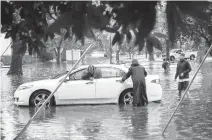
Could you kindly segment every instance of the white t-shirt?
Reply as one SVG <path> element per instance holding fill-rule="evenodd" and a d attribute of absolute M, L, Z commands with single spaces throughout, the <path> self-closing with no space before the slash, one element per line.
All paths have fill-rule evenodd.
<path fill-rule="evenodd" d="M 189 78 L 183 79 L 179 79 L 178 77 L 178 82 L 181 82 L 190 81 Z"/>

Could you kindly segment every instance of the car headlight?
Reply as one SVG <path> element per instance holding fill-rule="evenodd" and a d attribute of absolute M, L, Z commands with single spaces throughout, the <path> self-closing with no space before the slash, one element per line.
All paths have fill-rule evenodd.
<path fill-rule="evenodd" d="M 156 80 L 152 80 L 151 83 L 161 84 L 160 83 L 160 79 L 154 79 Z"/>
<path fill-rule="evenodd" d="M 22 90 L 32 88 L 34 86 L 32 85 L 28 85 L 24 86 L 20 86 L 18 89 L 18 90 Z"/>

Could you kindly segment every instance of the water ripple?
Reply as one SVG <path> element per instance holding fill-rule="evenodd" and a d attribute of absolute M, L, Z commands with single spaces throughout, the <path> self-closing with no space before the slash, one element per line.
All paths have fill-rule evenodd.
<path fill-rule="evenodd" d="M 159 62 L 155 63 L 144 62 L 141 64 L 145 66 L 149 74 L 160 74 L 161 84 L 164 91 L 163 100 L 161 104 L 151 103 L 146 107 L 141 107 L 135 108 L 131 106 L 108 105 L 94 106 L 68 106 L 52 107 L 43 112 L 38 115 L 26 131 L 22 136 L 22 140 L 75 140 L 86 140 L 90 139 L 95 140 L 134 140 L 138 139 L 149 140 L 160 140 L 164 139 L 161 135 L 161 133 L 176 106 L 178 102 L 176 98 L 177 92 L 177 82 L 174 81 L 174 77 L 176 68 L 176 64 L 171 64 L 171 71 L 167 73 L 164 72 Z M 202 68 L 191 87 L 190 94 L 191 98 L 189 99 L 185 98 L 175 115 L 170 125 L 167 130 L 165 139 L 169 140 L 176 139 L 182 140 L 199 139 L 212 139 L 212 78 L 212 63 L 206 63 Z M 17 107 L 13 105 L 13 95 L 14 91 L 20 84 L 31 81 L 49 78 L 70 68 L 67 64 L 62 64 L 58 67 L 53 64 L 49 63 L 47 64 L 38 64 L 36 69 L 33 65 L 24 66 L 23 71 L 24 71 L 23 76 L 7 76 L 6 74 L 8 69 L 1 69 L 1 82 L 0 86 L 1 92 L 1 131 L 2 135 L 1 139 L 10 140 L 14 138 L 20 131 L 35 112 L 34 108 L 22 107 Z M 194 75 L 197 65 L 191 63 L 192 67 L 191 77 Z"/>

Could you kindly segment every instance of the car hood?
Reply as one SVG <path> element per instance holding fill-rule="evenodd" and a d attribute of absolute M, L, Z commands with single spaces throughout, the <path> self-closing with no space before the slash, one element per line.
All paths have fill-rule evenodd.
<path fill-rule="evenodd" d="M 43 85 L 45 88 L 45 85 L 51 85 L 56 84 L 60 81 L 57 79 L 48 79 L 44 80 L 41 80 L 30 82 L 25 83 L 19 86 L 25 86 L 34 85 L 32 86 Z"/>

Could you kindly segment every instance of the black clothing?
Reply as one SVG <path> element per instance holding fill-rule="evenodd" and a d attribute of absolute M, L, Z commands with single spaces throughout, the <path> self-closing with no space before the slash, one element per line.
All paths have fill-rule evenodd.
<path fill-rule="evenodd" d="M 168 70 L 169 66 L 169 63 L 166 61 L 164 61 L 162 65 L 162 68 L 164 68 L 164 70 Z"/>
<path fill-rule="evenodd" d="M 181 96 L 181 92 L 186 90 L 189 84 L 189 81 L 182 81 L 184 82 L 179 82 L 178 84 L 179 96 Z"/>
<path fill-rule="evenodd" d="M 147 75 L 147 73 L 144 67 L 143 67 L 138 64 L 133 64 L 129 69 L 127 74 L 122 78 L 122 81 L 124 81 L 130 77 L 131 76 L 133 84 L 133 104 L 136 105 L 143 105 L 148 104 L 148 100 L 146 92 L 146 85 L 145 78 Z"/>
<path fill-rule="evenodd" d="M 179 79 L 184 79 L 189 78 L 189 72 L 191 71 L 191 67 L 188 61 L 184 60 L 182 60 L 178 62 L 175 76 L 175 78 L 176 80 L 179 75 Z M 180 76 L 181 73 L 185 74 L 182 76 Z"/>
<path fill-rule="evenodd" d="M 86 71 L 82 76 L 82 79 L 85 80 L 90 80 L 91 77 L 94 77 L 94 74 Z"/>
<path fill-rule="evenodd" d="M 94 66 L 94 70 L 93 73 L 91 73 L 87 71 L 84 72 L 82 76 L 82 79 L 85 80 L 90 80 L 91 77 L 98 79 L 102 77 L 102 74 L 100 69 L 95 67 Z"/>
<path fill-rule="evenodd" d="M 182 60 L 181 60 L 178 62 L 175 76 L 175 78 L 176 80 L 179 75 L 179 79 L 179 80 L 188 79 L 189 77 L 189 72 L 191 71 L 191 67 L 189 63 L 189 62 L 184 59 Z M 186 90 L 187 86 L 188 88 L 189 82 L 190 81 L 179 81 L 178 83 L 179 97 L 181 97 L 181 92 L 185 90 Z M 182 76 L 179 74 L 183 73 L 183 76 Z"/>

